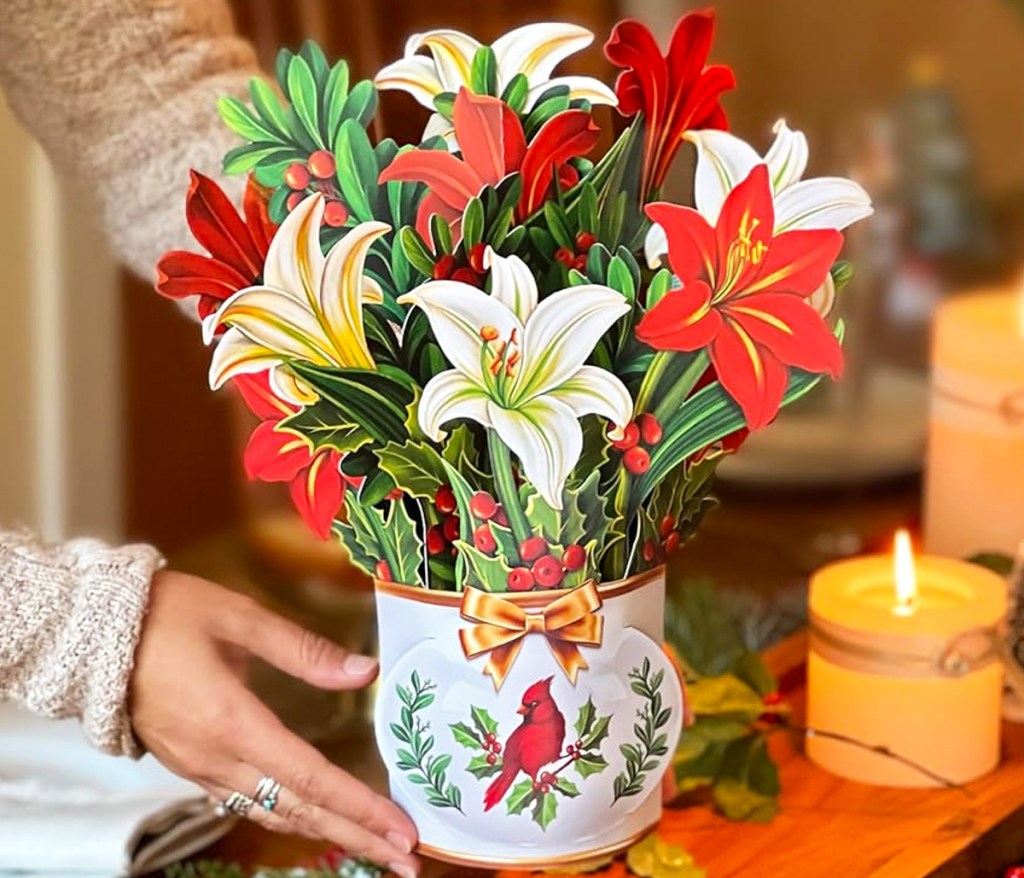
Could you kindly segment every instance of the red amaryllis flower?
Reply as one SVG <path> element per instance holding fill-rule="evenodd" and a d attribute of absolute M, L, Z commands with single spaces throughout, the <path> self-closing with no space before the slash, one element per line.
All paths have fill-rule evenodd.
<path fill-rule="evenodd" d="M 577 179 L 574 169 L 566 164 L 570 158 L 585 155 L 595 146 L 600 133 L 589 113 L 582 110 L 566 110 L 547 121 L 528 145 L 521 122 L 513 110 L 498 98 L 473 94 L 463 87 L 454 101 L 453 124 L 461 158 L 442 150 L 416 149 L 399 154 L 378 178 L 381 183 L 393 180 L 422 182 L 430 188 L 420 203 L 416 229 L 426 238 L 431 215 L 438 214 L 455 226 L 469 201 L 484 188 L 495 186 L 510 173 L 519 172 L 522 180 L 522 193 L 516 209 L 516 217 L 520 222 L 540 208 L 550 188 L 557 168 L 561 185 L 570 185 Z"/>
<path fill-rule="evenodd" d="M 643 112 L 645 128 L 644 162 L 641 193 L 643 197 L 659 190 L 686 131 L 696 129 L 727 129 L 727 120 L 720 103 L 721 93 L 736 86 L 732 69 L 724 65 L 705 66 L 713 34 L 714 14 L 709 11 L 689 13 L 681 18 L 672 35 L 667 55 L 662 57 L 657 41 L 646 26 L 636 20 L 624 20 L 617 24 L 605 46 L 606 57 L 614 65 L 624 69 L 615 83 L 619 111 L 628 116 Z"/>
<path fill-rule="evenodd" d="M 193 170 L 186 200 L 186 218 L 193 236 L 210 254 L 206 255 L 183 251 L 171 251 L 163 256 L 157 266 L 156 292 L 173 299 L 182 299 L 198 295 L 197 310 L 201 319 L 217 309 L 220 302 L 239 290 L 256 284 L 262 275 L 265 257 L 276 228 L 270 219 L 263 190 L 250 178 L 243 201 L 244 219 L 240 217 L 227 195 L 213 180 Z"/>
<path fill-rule="evenodd" d="M 298 411 L 274 395 L 266 373 L 236 376 L 234 383 L 248 406 L 262 420 L 251 435 L 244 453 L 244 466 L 248 478 L 271 482 L 288 482 L 291 499 L 304 522 L 322 539 L 330 538 L 332 525 L 344 499 L 344 482 L 339 467 L 342 456 L 331 448 L 312 453 L 306 440 L 293 433 L 277 429 L 281 419 Z"/>
<path fill-rule="evenodd" d="M 773 203 L 767 167 L 759 164 L 727 197 L 714 228 L 694 209 L 663 203 L 648 205 L 647 215 L 666 229 L 669 246 L 669 264 L 684 286 L 665 295 L 638 323 L 638 339 L 660 350 L 693 351 L 707 347 L 719 381 L 740 407 L 751 430 L 761 428 L 776 416 L 785 392 L 790 367 L 839 377 L 843 364 L 842 348 L 820 315 L 805 301 L 823 282 L 843 243 L 842 233 L 832 229 L 787 231 L 775 236 Z"/>

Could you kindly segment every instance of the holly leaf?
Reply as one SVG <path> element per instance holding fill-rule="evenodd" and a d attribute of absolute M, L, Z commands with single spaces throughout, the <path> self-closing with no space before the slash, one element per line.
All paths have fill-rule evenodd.
<path fill-rule="evenodd" d="M 558 511 L 552 507 L 531 487 L 524 485 L 522 491 L 526 496 L 524 507 L 525 514 L 533 532 L 542 536 L 550 543 L 558 544 L 561 530 L 561 516 Z"/>
<path fill-rule="evenodd" d="M 315 403 L 286 418 L 281 422 L 280 427 L 294 432 L 309 440 L 314 452 L 326 448 L 331 448 L 343 454 L 355 451 L 372 440 L 370 434 L 363 428 L 355 424 L 342 422 L 342 412 L 328 400 L 320 399 Z"/>
<path fill-rule="evenodd" d="M 471 709 L 471 714 L 474 724 L 482 737 L 491 734 L 497 735 L 498 727 L 498 723 L 489 713 L 485 708 L 474 706 Z"/>
<path fill-rule="evenodd" d="M 593 703 L 592 698 L 588 697 L 588 701 L 584 705 L 580 707 L 574 727 L 577 733 L 577 738 L 582 739 L 589 734 L 596 717 L 596 709 Z"/>
<path fill-rule="evenodd" d="M 730 743 L 724 754 L 718 775 L 712 787 L 712 796 L 718 809 L 729 819 L 769 822 L 778 810 L 777 798 L 780 788 L 777 769 L 768 753 L 765 739 L 757 734 Z"/>
<path fill-rule="evenodd" d="M 502 766 L 500 761 L 495 761 L 493 765 L 488 763 L 486 754 L 478 754 L 471 759 L 467 769 L 473 776 L 479 780 L 488 778 L 500 773 Z"/>
<path fill-rule="evenodd" d="M 551 792 L 538 795 L 534 807 L 532 814 L 533 819 L 544 831 L 553 822 L 557 815 L 558 806 L 556 796 Z"/>
<path fill-rule="evenodd" d="M 598 753 L 588 753 L 583 755 L 572 763 L 581 778 L 585 778 L 603 771 L 608 767 L 607 761 Z"/>
<path fill-rule="evenodd" d="M 376 452 L 381 468 L 389 474 L 399 488 L 411 496 L 433 500 L 438 490 L 447 480 L 442 458 L 433 447 L 425 443 L 409 441 L 403 444 L 391 442 Z"/>
<path fill-rule="evenodd" d="M 609 734 L 610 716 L 606 715 L 596 719 L 588 736 L 583 739 L 582 750 L 590 750 L 599 748 L 601 744 Z"/>
<path fill-rule="evenodd" d="M 520 814 L 529 804 L 534 797 L 535 793 L 532 780 L 527 778 L 515 785 L 510 792 L 506 801 L 508 814 Z"/>
<path fill-rule="evenodd" d="M 581 794 L 577 786 L 567 778 L 563 777 L 558 777 L 553 788 L 569 798 L 575 798 Z"/>
<path fill-rule="evenodd" d="M 393 540 L 394 554 L 398 564 L 398 570 L 392 570 L 394 580 L 401 583 L 413 585 L 418 583 L 423 544 L 417 533 L 416 527 L 402 501 L 391 502 L 391 510 L 384 524 L 384 532 Z"/>
<path fill-rule="evenodd" d="M 734 664 L 732 671 L 733 675 L 747 685 L 762 697 L 776 691 L 778 687 L 775 677 L 769 671 L 758 653 L 749 651 L 741 655 Z"/>
<path fill-rule="evenodd" d="M 502 558 L 489 556 L 481 552 L 473 545 L 461 539 L 454 542 L 454 546 L 465 561 L 467 580 L 469 584 L 488 592 L 504 592 L 508 590 L 508 578 L 512 569 Z"/>
<path fill-rule="evenodd" d="M 466 724 L 462 722 L 449 725 L 454 738 L 459 744 L 472 750 L 482 749 L 483 743 L 482 737 L 477 735 L 475 731 Z"/>

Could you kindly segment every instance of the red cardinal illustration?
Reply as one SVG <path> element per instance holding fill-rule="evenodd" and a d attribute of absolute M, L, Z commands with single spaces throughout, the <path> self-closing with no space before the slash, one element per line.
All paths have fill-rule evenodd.
<path fill-rule="evenodd" d="M 484 801 L 485 811 L 489 810 L 501 801 L 520 772 L 524 772 L 535 780 L 543 767 L 555 761 L 561 754 L 565 731 L 565 719 L 549 692 L 553 676 L 532 684 L 525 692 L 517 712 L 523 716 L 522 723 L 510 736 L 505 747 L 502 770 L 485 792 Z"/>

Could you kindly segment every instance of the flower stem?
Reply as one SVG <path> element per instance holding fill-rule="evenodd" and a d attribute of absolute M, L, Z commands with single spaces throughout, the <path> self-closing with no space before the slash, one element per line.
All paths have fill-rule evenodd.
<path fill-rule="evenodd" d="M 513 474 L 510 451 L 500 438 L 495 430 L 489 428 L 487 432 L 488 436 L 488 444 L 497 495 L 502 505 L 517 543 L 521 543 L 531 536 L 532 531 L 520 501 Z"/>
<path fill-rule="evenodd" d="M 663 424 L 680 407 L 708 367 L 710 360 L 707 351 L 701 351 L 696 354 L 680 376 L 656 406 L 654 413 L 656 418 Z"/>

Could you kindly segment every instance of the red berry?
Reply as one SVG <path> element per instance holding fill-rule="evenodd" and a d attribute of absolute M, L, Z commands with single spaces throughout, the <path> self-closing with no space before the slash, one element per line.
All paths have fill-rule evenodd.
<path fill-rule="evenodd" d="M 486 245 L 482 243 L 477 243 L 470 249 L 467 259 L 470 268 L 478 274 L 482 274 L 485 270 L 484 265 L 484 257 L 486 250 Z"/>
<path fill-rule="evenodd" d="M 646 445 L 652 446 L 659 444 L 663 437 L 663 431 L 660 422 L 653 414 L 645 412 L 640 415 L 637 420 L 642 440 Z"/>
<path fill-rule="evenodd" d="M 448 515 L 456 511 L 457 505 L 456 499 L 452 488 L 448 485 L 443 485 L 437 489 L 435 496 L 435 504 L 439 512 L 443 514 Z"/>
<path fill-rule="evenodd" d="M 662 519 L 659 526 L 659 531 L 660 535 L 663 539 L 673 532 L 676 526 L 676 518 L 670 514 L 666 514 Z"/>
<path fill-rule="evenodd" d="M 403 491 L 399 488 L 396 487 L 386 495 L 386 499 L 392 501 L 400 500 L 403 495 Z"/>
<path fill-rule="evenodd" d="M 497 757 L 492 753 L 487 755 L 486 760 L 488 765 L 495 765 L 497 761 Z"/>
<path fill-rule="evenodd" d="M 777 691 L 766 694 L 763 698 L 763 703 L 767 706 L 772 706 L 780 704 L 783 700 L 780 692 Z"/>
<path fill-rule="evenodd" d="M 480 551 L 486 554 L 491 554 L 497 550 L 497 544 L 489 525 L 485 523 L 476 528 L 473 533 L 473 541 L 476 548 Z"/>
<path fill-rule="evenodd" d="M 581 546 L 577 544 L 573 544 L 566 547 L 562 560 L 563 565 L 567 571 L 576 571 L 581 569 L 585 566 L 587 559 L 586 550 Z"/>
<path fill-rule="evenodd" d="M 634 421 L 624 427 L 623 436 L 619 439 L 613 439 L 611 444 L 616 449 L 622 451 L 626 451 L 636 446 L 640 438 L 640 431 L 638 426 Z"/>
<path fill-rule="evenodd" d="M 650 562 L 655 559 L 658 549 L 657 544 L 652 540 L 646 540 L 642 547 L 642 555 L 645 561 Z"/>
<path fill-rule="evenodd" d="M 288 166 L 284 173 L 284 182 L 290 189 L 298 191 L 304 190 L 309 186 L 310 180 L 310 173 L 306 166 L 301 163 L 297 162 Z"/>
<path fill-rule="evenodd" d="M 597 243 L 597 237 L 591 233 L 584 231 L 577 234 L 575 241 L 577 250 L 582 253 L 587 253 L 594 244 Z"/>
<path fill-rule="evenodd" d="M 292 192 L 287 198 L 285 204 L 287 211 L 290 213 L 303 201 L 306 196 L 304 192 Z"/>
<path fill-rule="evenodd" d="M 486 491 L 479 491 L 474 493 L 470 501 L 470 509 L 473 515 L 484 520 L 490 520 L 495 517 L 497 510 L 497 504 L 493 497 Z"/>
<path fill-rule="evenodd" d="M 1004 878 L 1024 878 L 1024 866 L 1020 865 L 1012 866 L 1005 871 Z"/>
<path fill-rule="evenodd" d="M 433 278 L 436 280 L 442 280 L 450 277 L 456 266 L 456 259 L 450 254 L 443 254 L 435 263 L 433 271 Z"/>
<path fill-rule="evenodd" d="M 445 537 L 449 542 L 453 542 L 459 538 L 460 534 L 460 520 L 458 516 L 453 514 L 447 517 L 443 523 L 443 532 Z"/>
<path fill-rule="evenodd" d="M 587 263 L 587 256 L 582 254 L 575 257 L 572 264 L 572 268 L 581 273 L 586 273 Z"/>
<path fill-rule="evenodd" d="M 540 778 L 541 782 L 545 784 L 553 784 L 557 781 L 555 775 L 549 772 L 543 772 Z"/>
<path fill-rule="evenodd" d="M 543 555 L 533 564 L 532 571 L 537 584 L 543 588 L 556 588 L 562 581 L 564 573 L 561 563 L 551 555 Z"/>
<path fill-rule="evenodd" d="M 484 738 L 486 744 L 491 744 L 495 742 L 496 738 L 496 734 L 488 732 L 485 736 L 485 740 Z"/>
<path fill-rule="evenodd" d="M 384 582 L 388 582 L 392 581 L 392 573 L 386 560 L 380 560 L 375 567 L 375 575 L 378 580 Z"/>
<path fill-rule="evenodd" d="M 336 162 L 332 153 L 326 150 L 318 150 L 310 155 L 308 162 L 309 171 L 314 176 L 320 179 L 326 179 L 334 175 L 336 168 Z"/>
<path fill-rule="evenodd" d="M 534 780 L 532 783 L 532 789 L 535 791 L 540 791 L 542 785 L 540 781 Z"/>
<path fill-rule="evenodd" d="M 511 591 L 527 591 L 533 588 L 535 583 L 533 575 L 529 569 L 524 567 L 518 567 L 511 570 L 507 577 L 508 586 Z"/>
<path fill-rule="evenodd" d="M 469 285 L 479 287 L 480 283 L 479 275 L 471 269 L 467 267 L 460 267 L 453 272 L 450 279 L 454 281 L 465 283 Z"/>
<path fill-rule="evenodd" d="M 546 783 L 542 783 L 540 786 L 540 790 L 541 794 L 546 794 L 550 793 L 551 788 L 550 784 Z"/>
<path fill-rule="evenodd" d="M 555 260 L 566 266 L 567 268 L 571 267 L 575 258 L 575 254 L 569 248 L 561 247 L 555 251 L 554 256 Z"/>
<path fill-rule="evenodd" d="M 627 450 L 623 456 L 623 463 L 628 472 L 634 475 L 641 475 L 647 472 L 650 467 L 651 460 L 649 452 L 642 447 L 636 446 Z"/>
<path fill-rule="evenodd" d="M 499 503 L 493 520 L 498 524 L 504 527 L 509 527 L 509 520 L 502 506 Z"/>
<path fill-rule="evenodd" d="M 521 558 L 527 562 L 533 562 L 548 552 L 548 546 L 546 541 L 541 536 L 532 536 L 522 541 L 519 547 L 519 553 Z"/>
<path fill-rule="evenodd" d="M 448 545 L 448 541 L 445 537 L 443 531 L 442 526 L 438 524 L 430 527 L 427 532 L 426 537 L 426 542 L 428 553 L 433 556 L 442 553 Z"/>
<path fill-rule="evenodd" d="M 663 544 L 665 553 L 668 554 L 675 552 L 679 548 L 681 541 L 680 535 L 677 531 L 673 531 L 665 539 Z"/>
<path fill-rule="evenodd" d="M 502 750 L 502 745 L 498 742 L 494 742 L 491 748 L 493 753 L 500 754 Z"/>
<path fill-rule="evenodd" d="M 333 200 L 327 202 L 324 209 L 323 218 L 323 222 L 328 226 L 334 228 L 340 227 L 344 225 L 348 218 L 348 211 L 340 201 Z"/>
<path fill-rule="evenodd" d="M 567 755 L 571 756 L 575 750 L 576 749 L 573 744 L 569 744 L 566 748 L 566 755 Z"/>
<path fill-rule="evenodd" d="M 572 757 L 574 761 L 576 761 L 580 759 L 582 754 L 579 750 L 574 750 L 572 754 Z"/>

